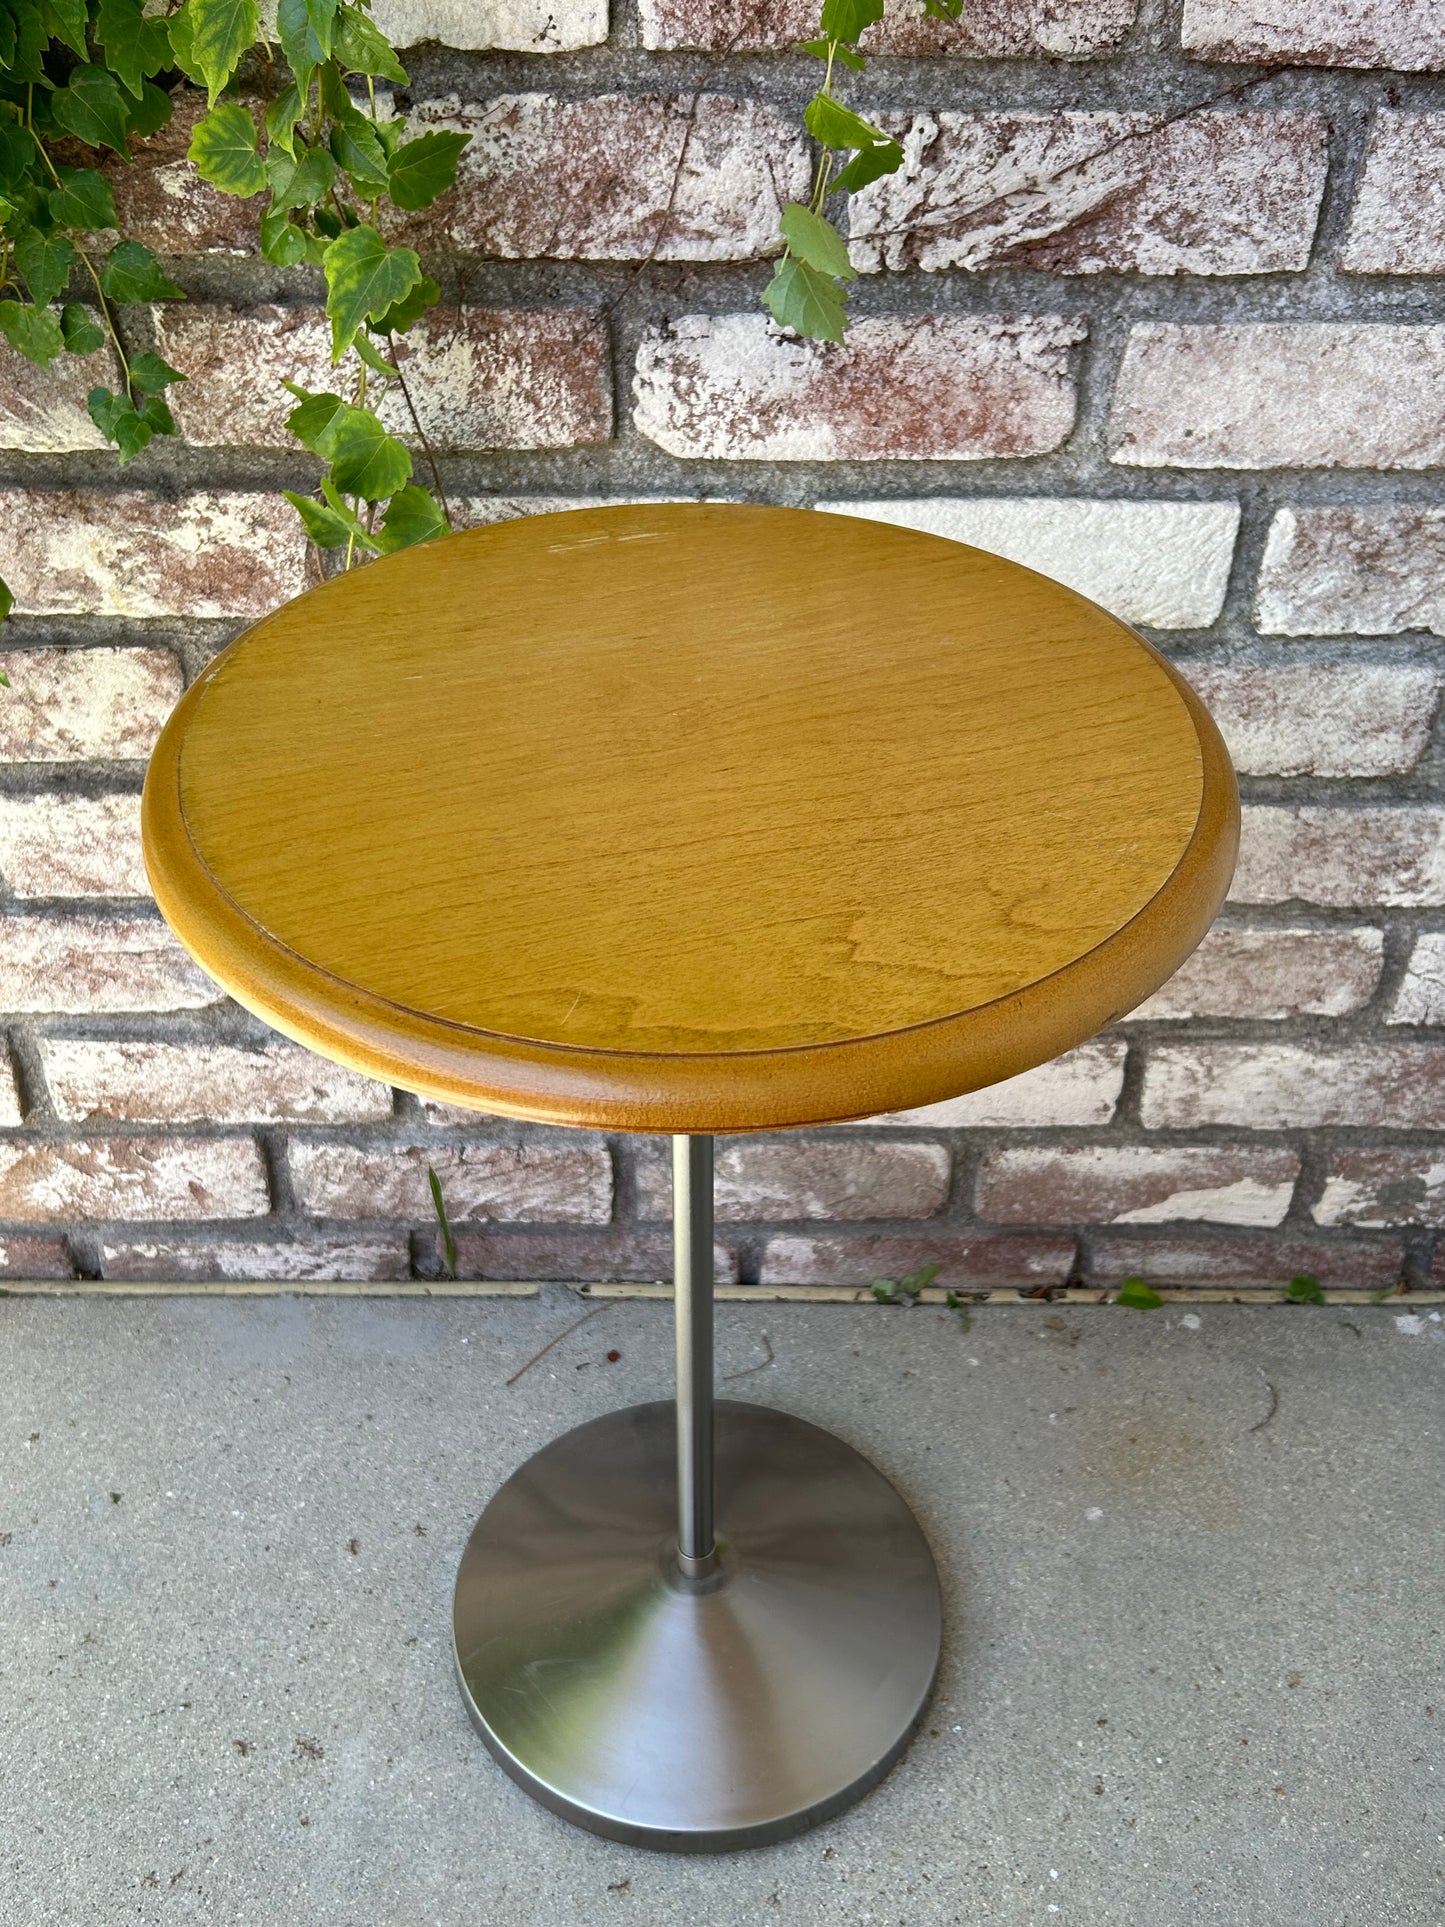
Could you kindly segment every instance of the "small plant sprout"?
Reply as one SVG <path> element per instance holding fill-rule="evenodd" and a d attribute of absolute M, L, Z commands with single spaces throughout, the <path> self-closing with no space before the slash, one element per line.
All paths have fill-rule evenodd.
<path fill-rule="evenodd" d="M 1319 1281 L 1313 1275 L 1301 1274 L 1292 1278 L 1286 1289 L 1287 1300 L 1292 1303 L 1322 1304 L 1325 1302 Z"/>
<path fill-rule="evenodd" d="M 966 1301 L 950 1288 L 946 1293 L 945 1301 L 948 1308 L 958 1313 L 962 1330 L 965 1334 L 970 1330 L 973 1322 L 971 1309 Z"/>
<path fill-rule="evenodd" d="M 1129 1276 L 1121 1285 L 1116 1296 L 1116 1303 L 1138 1310 L 1151 1310 L 1161 1307 L 1164 1300 L 1144 1279 Z"/>
<path fill-rule="evenodd" d="M 870 1288 L 873 1296 L 881 1305 L 915 1304 L 921 1294 L 936 1278 L 942 1267 L 936 1263 L 921 1266 L 902 1279 L 877 1279 Z"/>
<path fill-rule="evenodd" d="M 439 1178 L 434 1168 L 428 1165 L 428 1180 L 433 1207 L 442 1237 L 447 1275 L 452 1281 L 457 1279 L 457 1258 L 455 1242 L 449 1222 Z"/>

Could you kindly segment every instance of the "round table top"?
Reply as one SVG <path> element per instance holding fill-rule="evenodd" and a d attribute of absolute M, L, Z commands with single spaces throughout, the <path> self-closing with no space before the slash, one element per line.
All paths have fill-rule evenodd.
<path fill-rule="evenodd" d="M 556 1123 L 653 1132 L 733 1131 L 832 1121 L 915 1107 L 1003 1079 L 1078 1043 L 1149 995 L 1193 949 L 1223 900 L 1236 854 L 1238 798 L 1216 728 L 1181 676 L 1137 635 L 1084 598 L 1029 570 L 951 541 L 861 519 L 763 506 L 652 504 L 550 514 L 478 529 L 367 564 L 299 598 L 244 632 L 194 683 L 166 727 L 151 763 L 142 811 L 147 862 L 159 905 L 190 951 L 238 1000 L 310 1047 L 397 1085 L 476 1108 Z"/>

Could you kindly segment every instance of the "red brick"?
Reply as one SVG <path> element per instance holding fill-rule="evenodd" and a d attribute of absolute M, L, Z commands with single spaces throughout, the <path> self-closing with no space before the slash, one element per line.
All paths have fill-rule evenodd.
<path fill-rule="evenodd" d="M 716 1214 L 720 1220 L 885 1219 L 927 1217 L 940 1210 L 948 1198 L 951 1162 L 947 1149 L 935 1143 L 828 1140 L 777 1136 L 751 1141 L 726 1140 L 717 1147 L 714 1190 Z M 649 1148 L 638 1159 L 639 1212 L 645 1217 L 671 1217 L 671 1161 Z"/>
<path fill-rule="evenodd" d="M 860 270 L 1025 267 L 1060 273 L 1237 274 L 1301 270 L 1307 266 L 1327 170 L 1327 124 L 1319 115 L 1240 112 L 1191 114 L 1172 120 L 1153 114 L 1078 113 L 920 114 L 884 117 L 887 129 L 903 142 L 908 158 L 903 170 L 874 184 L 849 203 L 850 254 Z"/>
<path fill-rule="evenodd" d="M 1088 1145 L 1007 1149 L 991 1153 L 984 1160 L 979 1187 L 979 1216 L 1000 1223 L 1154 1223 L 1191 1219 L 1238 1225 L 1278 1225 L 1288 1210 L 1300 1166 L 1298 1155 L 1290 1150 L 1201 1146 Z"/>
<path fill-rule="evenodd" d="M 1249 805 L 1244 809 L 1239 864 L 1230 896 L 1238 903 L 1270 903 L 1296 900 L 1328 906 L 1378 905 L 1406 907 L 1445 903 L 1445 810 L 1438 807 L 1388 806 L 1340 809 L 1312 806 Z"/>
<path fill-rule="evenodd" d="M 53 453 L 106 447 L 105 441 L 89 416 L 85 398 L 95 385 L 115 382 L 116 370 L 108 353 L 85 358 L 64 354 L 43 368 L 25 358 L 0 339 L 0 448 L 33 453 Z"/>
<path fill-rule="evenodd" d="M 1445 1224 L 1445 1153 L 1348 1150 L 1334 1154 L 1320 1199 L 1312 1208 L 1311 1215 L 1320 1225 L 1349 1225 L 1364 1228 L 1386 1228 Z"/>
<path fill-rule="evenodd" d="M 0 549 L 18 613 L 212 618 L 261 615 L 306 587 L 306 545 L 298 517 L 278 493 L 193 492 L 173 501 L 140 492 L 0 489 Z"/>
<path fill-rule="evenodd" d="M 1147 1128 L 1192 1128 L 1208 1125 L 1235 1125 L 1257 1130 L 1335 1126 L 1412 1130 L 1445 1129 L 1445 1046 L 1371 1043 L 1319 1048 L 1298 1044 L 1203 1042 L 1156 1047 L 1146 1067 L 1140 1115 Z"/>
<path fill-rule="evenodd" d="M 608 0 L 375 0 L 372 17 L 396 47 L 405 48 L 433 40 L 448 48 L 513 50 L 534 53 L 549 53 L 576 49 L 606 40 L 608 29 Z"/>
<path fill-rule="evenodd" d="M 674 1273 L 670 1231 L 614 1226 L 596 1230 L 519 1232 L 461 1231 L 456 1238 L 459 1276 L 501 1280 L 670 1283 Z M 714 1275 L 717 1283 L 737 1282 L 737 1256 L 723 1243 L 714 1244 Z"/>
<path fill-rule="evenodd" d="M 1445 114 L 1411 114 L 1383 112 L 1375 120 L 1339 266 L 1346 273 L 1445 274 Z"/>
<path fill-rule="evenodd" d="M 361 1239 L 317 1236 L 290 1242 L 227 1239 L 216 1242 L 157 1239 L 105 1242 L 101 1244 L 101 1272 L 110 1281 L 250 1282 L 331 1281 L 360 1282 L 402 1280 L 410 1275 L 410 1247 L 404 1234 Z"/>
<path fill-rule="evenodd" d="M 795 340 L 757 313 L 684 317 L 647 338 L 638 351 L 635 426 L 668 453 L 688 458 L 800 460 L 891 459 L 969 459 L 1046 453 L 1066 440 L 1074 424 L 1075 392 L 1067 350 L 1084 336 L 1083 323 L 1060 317 L 935 316 L 866 317 L 853 323 L 846 347 Z"/>
<path fill-rule="evenodd" d="M 866 32 L 861 44 L 866 52 L 919 56 L 1088 58 L 1115 47 L 1135 21 L 1138 0 L 1071 0 L 1061 7 L 1056 0 L 972 0 L 958 23 L 942 23 L 926 17 L 921 0 L 891 0 L 884 19 Z M 771 0 L 771 4 L 742 8 L 733 0 L 640 0 L 641 39 L 645 48 L 699 47 L 714 50 L 784 49 L 817 33 L 817 0 Z"/>
<path fill-rule="evenodd" d="M 1122 1037 L 1100 1037 L 1036 1068 L 992 1086 L 931 1105 L 861 1121 L 873 1125 L 942 1128 L 1023 1128 L 1099 1126 L 1113 1118 L 1123 1084 L 1128 1046 Z"/>
<path fill-rule="evenodd" d="M 1434 1025 L 1445 1023 L 1445 933 L 1429 932 L 1418 937 L 1412 949 L 1404 978 L 1387 1021 L 1392 1024 L 1411 1024 Z"/>
<path fill-rule="evenodd" d="M 12 915 L 0 921 L 0 1010 L 18 1013 L 94 1014 L 198 1008 L 216 1002 L 224 994 L 191 960 L 158 917 L 84 912 L 58 916 Z"/>
<path fill-rule="evenodd" d="M 195 123 L 206 111 L 205 95 L 184 87 L 174 94 L 172 121 L 148 140 L 132 144 L 133 165 L 109 154 L 100 164 L 111 184 L 120 232 L 126 239 L 138 241 L 159 253 L 183 255 L 216 252 L 255 253 L 259 244 L 260 201 L 224 195 L 203 182 L 186 156 Z M 83 148 L 74 157 L 76 165 L 95 166 L 94 151 Z"/>
<path fill-rule="evenodd" d="M 1423 629 L 1445 636 L 1445 510 L 1425 505 L 1389 505 L 1299 507 L 1279 510 L 1271 523 L 1258 583 L 1256 622 L 1263 633 L 1295 635 L 1353 634 L 1388 635 Z"/>
<path fill-rule="evenodd" d="M 138 794 L 91 796 L 43 792 L 31 795 L 0 795 L 0 869 L 11 891 L 19 898 L 112 897 L 148 897 L 149 891 L 140 844 Z"/>
<path fill-rule="evenodd" d="M 473 136 L 459 163 L 456 187 L 398 231 L 413 244 L 502 259 L 738 261 L 753 259 L 775 244 L 781 199 L 806 197 L 810 174 L 807 144 L 798 115 L 760 100 L 689 94 L 675 97 L 605 94 L 567 101 L 540 94 L 509 95 L 483 103 L 429 102 L 413 112 L 412 125 L 418 132 L 438 128 L 468 132 Z"/>
<path fill-rule="evenodd" d="M 149 648 L 48 648 L 0 652 L 0 670 L 10 681 L 0 706 L 0 762 L 69 762 L 93 759 L 144 761 L 182 689 L 181 665 L 169 650 Z"/>
<path fill-rule="evenodd" d="M 1131 1016 L 1148 1020 L 1217 1017 L 1256 1020 L 1308 1015 L 1342 1016 L 1364 1007 L 1378 986 L 1383 964 L 1383 933 L 1377 929 L 1292 928 L 1272 926 L 1250 929 L 1217 924 L 1176 974 Z"/>
<path fill-rule="evenodd" d="M 307 1050 L 276 1040 L 259 1049 L 212 1043 L 176 1044 L 152 1041 L 45 1038 L 40 1046 L 45 1076 L 60 1118 L 188 1123 L 374 1122 L 392 1115 L 391 1089 Z"/>
<path fill-rule="evenodd" d="M 106 1221 L 187 1221 L 261 1216 L 269 1207 L 264 1167 L 257 1146 L 248 1140 L 141 1137 L 95 1137 L 63 1142 L 0 1141 L 0 1219 L 47 1221 L 84 1218 Z"/>
<path fill-rule="evenodd" d="M 1398 1242 L 1339 1242 L 1296 1237 L 1264 1238 L 1232 1238 L 1223 1236 L 1132 1238 L 1104 1234 L 1096 1238 L 1089 1280 L 1112 1285 L 1134 1275 L 1159 1286 L 1201 1286 L 1284 1289 L 1295 1276 L 1310 1275 L 1323 1286 L 1336 1289 L 1380 1290 L 1398 1283 L 1404 1271 L 1404 1249 Z"/>
<path fill-rule="evenodd" d="M 46 1281 L 74 1278 L 74 1269 L 64 1243 L 58 1239 L 21 1237 L 0 1238 L 0 1291 L 5 1290 L 9 1281 Z"/>
<path fill-rule="evenodd" d="M 428 1166 L 436 1170 L 450 1221 L 605 1223 L 611 1216 L 612 1168 L 605 1145 L 576 1132 L 562 1144 L 496 1144 L 412 1146 L 372 1149 L 343 1144 L 292 1143 L 289 1156 L 305 1209 L 323 1218 L 396 1218 L 429 1225 L 436 1221 L 428 1186 Z"/>
<path fill-rule="evenodd" d="M 1186 325 L 1150 321 L 1133 326 L 1118 379 L 1108 428 L 1113 461 L 1126 464 L 1194 468 L 1340 467 L 1374 469 L 1421 469 L 1445 463 L 1445 326 L 1350 322 L 1274 322 Z"/>
<path fill-rule="evenodd" d="M 1074 1266 L 1075 1244 L 1071 1237 L 943 1232 L 913 1236 L 783 1234 L 769 1238 L 763 1253 L 760 1284 L 810 1284 L 864 1289 L 879 1277 L 901 1278 L 929 1263 L 941 1266 L 935 1282 L 939 1287 L 972 1288 L 1034 1287 L 1065 1284 Z"/>
<path fill-rule="evenodd" d="M 1204 59 L 1224 61 L 1260 61 L 1408 70 L 1431 70 L 1445 67 L 1445 22 L 1431 0 L 1278 0 L 1185 0 L 1182 31 L 1183 50 Z"/>
<path fill-rule="evenodd" d="M 1209 707 L 1226 740 L 1237 771 L 1245 774 L 1367 778 L 1406 773 L 1415 767 L 1427 745 L 1440 690 L 1440 672 L 1424 666 L 1335 662 L 1248 664 L 1188 663 L 1188 678 Z"/>
<path fill-rule="evenodd" d="M 582 310 L 507 310 L 438 308 L 416 327 L 401 347 L 408 388 L 423 431 L 434 446 L 445 449 L 550 448 L 604 440 L 612 433 L 612 408 L 607 325 L 600 315 Z M 331 365 L 329 327 L 320 309 L 183 304 L 156 311 L 157 347 L 190 380 L 172 394 L 178 430 L 190 442 L 205 446 L 255 446 L 297 449 L 284 424 L 296 402 L 281 386 L 283 378 L 320 391 L 334 390 L 338 378 Z M 399 388 L 382 404 L 382 418 L 392 431 L 416 445 L 413 421 Z"/>

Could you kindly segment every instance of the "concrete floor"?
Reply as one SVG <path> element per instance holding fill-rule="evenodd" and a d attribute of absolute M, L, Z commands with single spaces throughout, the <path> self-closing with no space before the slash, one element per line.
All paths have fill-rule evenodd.
<path fill-rule="evenodd" d="M 493 1766 L 468 1726 L 450 1673 L 449 1598 L 456 1562 L 477 1510 L 518 1460 L 565 1426 L 666 1388 L 670 1315 L 658 1302 L 614 1301 L 509 1388 L 503 1382 L 579 1309 L 555 1288 L 535 1300 L 8 1299 L 0 1306 L 0 1922 L 12 1927 L 208 1920 L 224 1927 L 593 1927 L 593 1923 L 1037 1923 L 1037 1927 L 1393 1927 L 1445 1918 L 1445 1735 L 1444 1322 L 1377 1308 L 1001 1308 L 978 1311 L 968 1332 L 945 1310 L 726 1304 L 719 1312 L 719 1373 L 775 1362 L 727 1387 L 833 1427 L 871 1455 L 918 1507 L 945 1573 L 949 1633 L 941 1686 L 918 1740 L 887 1782 L 840 1820 L 781 1848 L 693 1861 L 630 1851 L 577 1832 L 534 1805 Z"/>

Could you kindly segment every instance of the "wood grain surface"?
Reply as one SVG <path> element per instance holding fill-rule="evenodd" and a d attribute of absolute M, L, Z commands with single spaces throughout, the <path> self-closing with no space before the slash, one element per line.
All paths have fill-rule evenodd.
<path fill-rule="evenodd" d="M 196 681 L 166 728 L 147 778 L 143 829 L 157 901 L 189 949 L 239 1000 L 310 1046 L 404 1086 L 508 1114 L 634 1131 L 728 1130 L 798 1124 L 903 1108 L 996 1081 L 1079 1041 L 1156 989 L 1205 931 L 1229 884 L 1238 827 L 1234 781 L 1214 727 L 1179 675 L 1126 627 L 1077 595 L 1018 566 L 941 539 L 862 520 L 765 507 L 648 504 L 543 516 L 473 531 L 369 565 L 300 598 L 246 632 Z"/>

